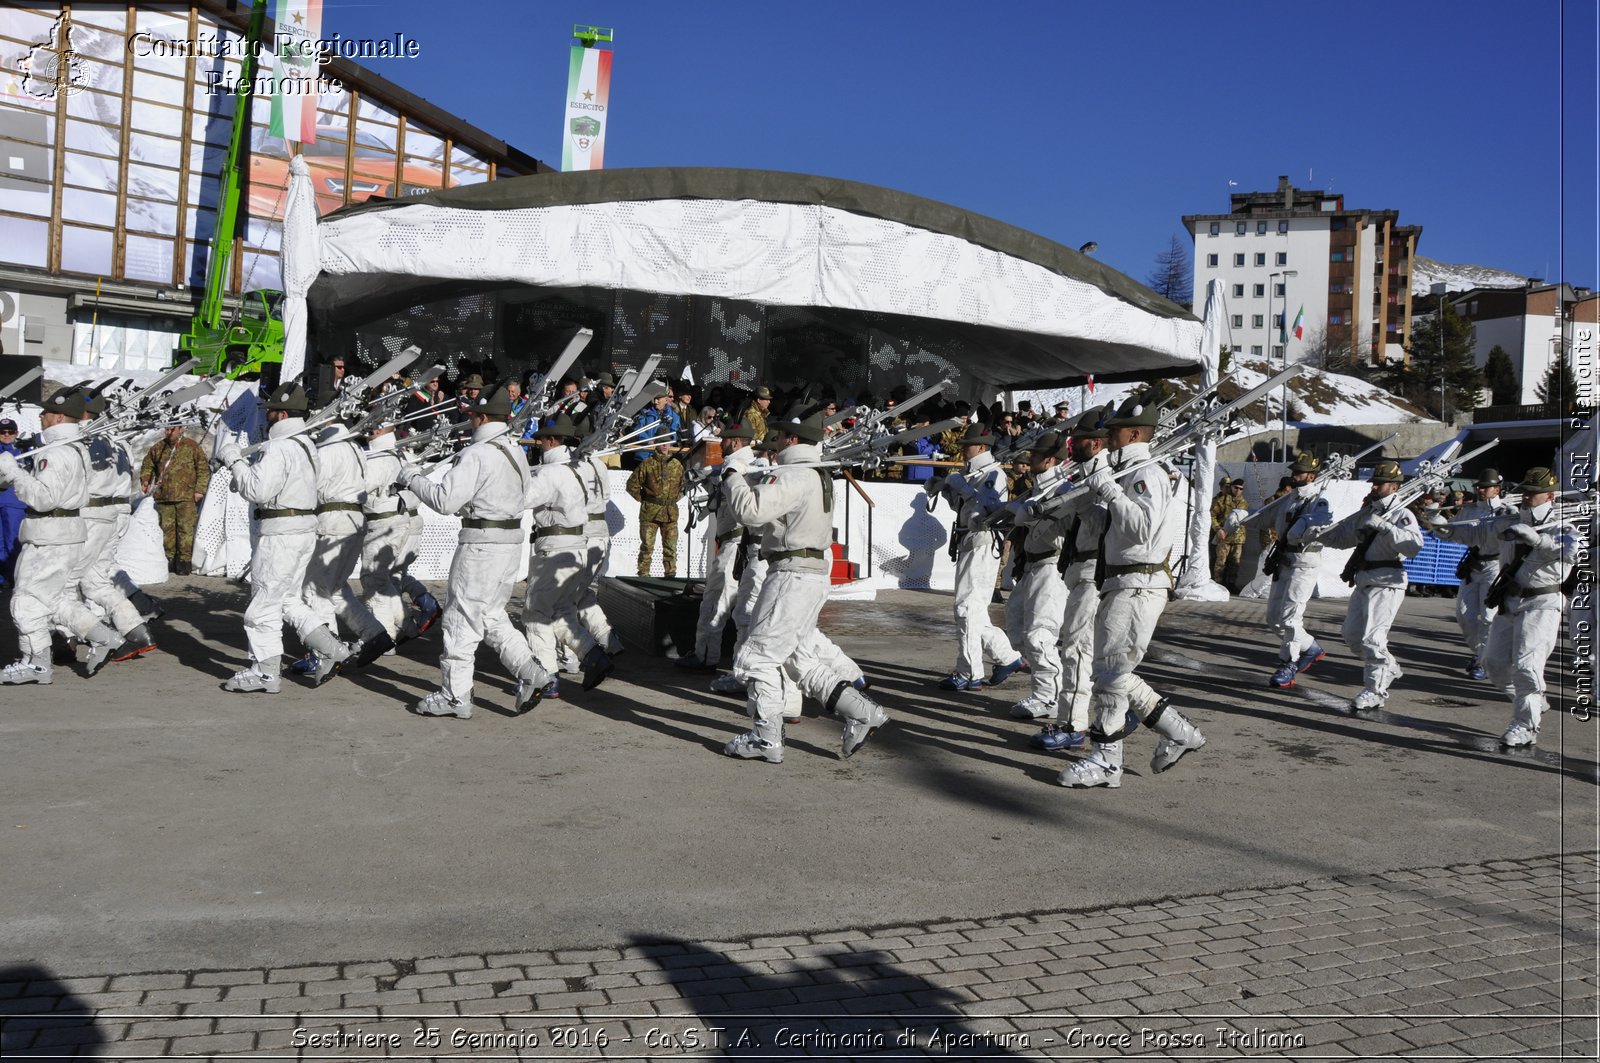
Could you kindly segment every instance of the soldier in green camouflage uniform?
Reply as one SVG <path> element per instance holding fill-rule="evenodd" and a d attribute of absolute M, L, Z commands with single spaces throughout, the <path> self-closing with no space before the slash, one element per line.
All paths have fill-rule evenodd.
<path fill-rule="evenodd" d="M 146 453 L 140 472 L 141 489 L 153 495 L 170 570 L 179 575 L 190 574 L 199 502 L 204 499 L 210 480 L 209 464 L 200 447 L 186 436 L 182 424 L 168 424 L 162 439 Z"/>
<path fill-rule="evenodd" d="M 640 550 L 638 558 L 638 575 L 643 578 L 649 575 L 658 529 L 661 537 L 664 574 L 670 579 L 676 576 L 679 513 L 677 502 L 684 492 L 684 466 L 672 455 L 673 445 L 669 443 L 656 446 L 652 454 L 633 471 L 626 484 L 626 492 L 640 504 Z"/>
<path fill-rule="evenodd" d="M 1248 530 L 1242 524 L 1230 532 L 1225 528 L 1228 516 L 1235 509 L 1247 508 L 1243 489 L 1244 479 L 1233 480 L 1225 477 L 1220 492 L 1213 501 L 1210 511 L 1215 553 L 1213 567 L 1213 580 L 1233 593 L 1237 591 L 1237 581 Z"/>

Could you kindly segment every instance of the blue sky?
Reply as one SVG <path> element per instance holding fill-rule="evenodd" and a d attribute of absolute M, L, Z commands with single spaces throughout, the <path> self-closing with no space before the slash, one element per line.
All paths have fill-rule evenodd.
<path fill-rule="evenodd" d="M 1230 179 L 1243 190 L 1269 190 L 1284 173 L 1297 185 L 1343 192 L 1348 207 L 1399 209 L 1402 223 L 1424 225 L 1420 254 L 1595 286 L 1597 266 L 1596 4 L 1584 0 L 1346 3 L 894 3 L 550 2 L 399 0 L 325 0 L 323 36 L 387 36 L 402 30 L 420 41 L 419 59 L 366 62 L 371 69 L 543 161 L 559 167 L 567 55 L 573 23 L 613 26 L 616 36 L 607 167 L 703 165 L 807 172 L 888 186 L 996 217 L 1074 247 L 1095 239 L 1100 260 L 1142 280 L 1186 214 L 1225 211 Z"/>

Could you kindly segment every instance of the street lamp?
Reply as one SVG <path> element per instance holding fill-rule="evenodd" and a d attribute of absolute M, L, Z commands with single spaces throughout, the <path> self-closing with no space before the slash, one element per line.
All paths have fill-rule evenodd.
<path fill-rule="evenodd" d="M 1288 278 L 1298 276 L 1298 271 L 1288 270 L 1269 274 L 1269 301 L 1268 314 L 1270 347 L 1270 326 L 1273 290 L 1279 277 L 1284 278 L 1282 303 L 1283 311 L 1280 327 L 1280 343 L 1283 353 L 1283 368 L 1287 369 L 1287 306 L 1288 302 L 1287 287 Z M 1287 462 L 1287 380 L 1281 387 L 1280 405 L 1280 448 L 1279 452 L 1281 460 Z"/>
<path fill-rule="evenodd" d="M 1441 392 L 1441 421 L 1447 424 L 1451 423 L 1448 416 L 1444 345 L 1444 317 L 1445 295 L 1441 291 L 1437 324 L 1439 337 L 1440 380 Z"/>

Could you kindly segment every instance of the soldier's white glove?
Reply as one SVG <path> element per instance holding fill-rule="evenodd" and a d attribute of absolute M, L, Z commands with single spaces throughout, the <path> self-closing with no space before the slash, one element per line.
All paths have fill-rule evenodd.
<path fill-rule="evenodd" d="M 1537 546 L 1540 540 L 1540 534 L 1530 525 L 1519 523 L 1513 525 L 1502 534 L 1502 538 L 1507 541 L 1516 542 L 1532 547 Z"/>
<path fill-rule="evenodd" d="M 1428 527 L 1436 532 L 1442 529 L 1447 529 L 1449 523 L 1440 510 L 1436 508 L 1425 511 L 1424 522 Z"/>
<path fill-rule="evenodd" d="M 1108 502 L 1112 501 L 1121 493 L 1116 484 L 1115 478 L 1107 469 L 1099 469 L 1085 481 L 1085 488 L 1102 500 Z"/>
<path fill-rule="evenodd" d="M 16 480 L 20 471 L 20 467 L 15 456 L 8 452 L 0 452 L 0 486 L 8 485 Z"/>
<path fill-rule="evenodd" d="M 1366 531 L 1381 531 L 1390 525 L 1385 518 L 1385 514 L 1378 511 L 1372 511 L 1361 521 L 1361 528 Z"/>
<path fill-rule="evenodd" d="M 220 465 L 229 466 L 242 459 L 243 455 L 240 447 L 232 433 L 223 426 L 219 426 L 213 440 L 213 461 Z"/>

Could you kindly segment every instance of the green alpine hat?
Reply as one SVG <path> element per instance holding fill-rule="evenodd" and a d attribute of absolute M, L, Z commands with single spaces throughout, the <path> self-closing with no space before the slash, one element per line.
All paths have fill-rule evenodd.
<path fill-rule="evenodd" d="M 308 413 L 309 403 L 304 389 L 297 381 L 281 385 L 270 394 L 265 407 L 269 411 L 279 410 L 302 414 Z"/>
<path fill-rule="evenodd" d="M 1130 396 L 1124 403 L 1105 423 L 1107 428 L 1137 427 L 1156 427 L 1159 422 L 1159 414 L 1157 406 L 1153 403 L 1147 405 L 1141 402 L 1137 396 Z"/>
<path fill-rule="evenodd" d="M 1517 490 L 1524 494 L 1547 493 L 1559 492 L 1560 488 L 1559 478 L 1547 467 L 1535 467 L 1530 469 L 1524 474 L 1523 482 L 1518 485 Z"/>
<path fill-rule="evenodd" d="M 488 396 L 481 395 L 466 411 L 470 414 L 485 415 L 492 419 L 509 417 L 512 413 L 510 398 L 502 387 Z"/>
<path fill-rule="evenodd" d="M 534 439 L 551 438 L 569 439 L 578 437 L 580 433 L 578 428 L 565 412 L 560 412 L 552 419 L 538 428 L 533 434 Z"/>
<path fill-rule="evenodd" d="M 1371 482 L 1375 484 L 1390 483 L 1398 484 L 1404 482 L 1404 476 L 1397 462 L 1385 460 L 1375 464 Z"/>

